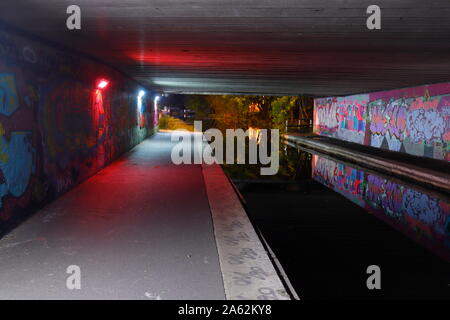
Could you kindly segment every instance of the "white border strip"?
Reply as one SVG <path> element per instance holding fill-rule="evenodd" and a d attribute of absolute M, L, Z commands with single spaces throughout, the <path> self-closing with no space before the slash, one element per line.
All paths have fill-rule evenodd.
<path fill-rule="evenodd" d="M 203 164 L 202 169 L 206 190 L 213 220 L 215 237 L 227 300 L 236 300 L 240 299 L 251 300 L 289 300 L 290 298 L 281 280 L 237 196 L 220 166 L 216 164 L 210 165 Z"/>

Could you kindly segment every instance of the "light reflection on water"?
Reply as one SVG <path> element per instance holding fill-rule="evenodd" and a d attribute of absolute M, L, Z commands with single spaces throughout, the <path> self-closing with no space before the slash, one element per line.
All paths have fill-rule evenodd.
<path fill-rule="evenodd" d="M 329 188 L 337 192 L 382 220 L 443 258 L 450 262 L 450 205 L 448 197 L 433 191 L 427 191 L 420 187 L 416 187 L 398 180 L 389 179 L 381 175 L 366 171 L 341 162 L 332 158 L 312 154 L 312 178 Z"/>
<path fill-rule="evenodd" d="M 330 156 L 307 151 L 295 146 L 280 143 L 279 157 L 280 161 L 280 168 L 278 174 L 274 176 L 260 176 L 260 165 L 251 165 L 223 164 L 224 171 L 237 183 L 244 181 L 262 181 L 276 180 L 283 182 L 303 181 L 312 179 L 335 191 L 415 241 L 434 253 L 450 262 L 450 202 L 449 197 L 443 194 L 366 169 L 336 159 Z M 258 137 L 258 129 L 254 129 L 252 133 L 254 137 Z"/>

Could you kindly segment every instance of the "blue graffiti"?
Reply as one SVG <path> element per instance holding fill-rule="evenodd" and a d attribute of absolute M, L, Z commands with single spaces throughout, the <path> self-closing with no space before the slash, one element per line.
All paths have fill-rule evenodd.
<path fill-rule="evenodd" d="M 410 189 L 408 189 L 403 195 L 403 207 L 407 214 L 415 219 L 420 221 L 426 224 L 432 224 L 439 220 L 442 216 L 441 209 L 439 206 L 439 200 L 428 196 L 420 192 Z"/>
<path fill-rule="evenodd" d="M 2 161 L 0 161 L 0 168 L 3 174 L 4 180 L 0 186 L 0 208 L 2 205 L 2 198 L 8 194 L 18 197 L 24 193 L 28 185 L 31 176 L 34 171 L 33 158 L 33 151 L 31 145 L 31 133 L 27 132 L 11 132 L 11 138 L 8 142 L 4 136 L 0 137 L 1 150 L 3 154 Z"/>
<path fill-rule="evenodd" d="M 13 74 L 0 74 L 0 113 L 9 116 L 17 110 L 19 106 L 18 97 L 16 88 L 15 77 Z"/>

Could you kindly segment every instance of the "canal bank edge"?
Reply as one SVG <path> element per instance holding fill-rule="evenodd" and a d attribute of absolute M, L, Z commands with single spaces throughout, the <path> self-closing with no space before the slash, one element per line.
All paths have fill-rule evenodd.
<path fill-rule="evenodd" d="M 226 300 L 290 300 L 289 296 L 279 276 L 237 196 L 220 166 L 216 164 L 210 165 L 202 164 L 202 171 L 213 222 L 215 236 L 225 291 Z"/>
<path fill-rule="evenodd" d="M 290 142 L 300 146 L 302 146 L 328 154 L 341 159 L 356 163 L 362 166 L 404 179 L 429 187 L 437 189 L 446 193 L 450 193 L 450 175 L 443 172 L 438 172 L 393 160 L 371 155 L 367 155 L 361 152 L 330 144 L 322 141 L 318 141 L 305 137 L 283 134 L 282 138 L 286 144 Z"/>

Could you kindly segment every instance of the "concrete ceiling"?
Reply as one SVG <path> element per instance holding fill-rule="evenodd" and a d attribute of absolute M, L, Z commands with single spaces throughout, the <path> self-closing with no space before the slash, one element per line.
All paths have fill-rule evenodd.
<path fill-rule="evenodd" d="M 450 0 L 425 1 L 421 0 L 230 0 L 9 0 L 0 2 L 0 20 L 38 36 L 76 49 L 105 61 L 151 88 L 170 93 L 230 93 L 340 95 L 440 82 L 450 81 Z M 82 9 L 82 30 L 70 32 L 65 25 L 67 6 L 76 3 Z M 371 31 L 366 28 L 366 7 L 377 3 L 382 9 L 382 30 Z"/>

